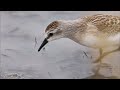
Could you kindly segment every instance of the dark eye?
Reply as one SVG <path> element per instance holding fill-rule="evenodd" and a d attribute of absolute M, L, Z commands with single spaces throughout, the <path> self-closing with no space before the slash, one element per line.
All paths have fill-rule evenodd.
<path fill-rule="evenodd" d="M 53 36 L 53 33 L 50 33 L 49 36 Z"/>

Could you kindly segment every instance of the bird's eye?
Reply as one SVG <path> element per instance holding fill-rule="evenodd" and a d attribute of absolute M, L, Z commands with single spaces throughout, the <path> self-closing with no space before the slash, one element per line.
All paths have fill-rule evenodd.
<path fill-rule="evenodd" d="M 53 36 L 53 33 L 50 33 L 49 36 Z"/>
<path fill-rule="evenodd" d="M 48 39 L 53 36 L 53 33 L 49 33 L 47 39 Z"/>

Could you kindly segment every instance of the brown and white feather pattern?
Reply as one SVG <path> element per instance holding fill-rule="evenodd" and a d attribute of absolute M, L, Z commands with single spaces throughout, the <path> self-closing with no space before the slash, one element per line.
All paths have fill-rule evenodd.
<path fill-rule="evenodd" d="M 49 31 L 53 31 L 55 29 L 59 26 L 59 22 L 57 21 L 53 21 L 55 22 L 50 23 L 47 27 L 45 31 L 45 32 Z"/>
<path fill-rule="evenodd" d="M 76 32 L 73 38 L 71 39 L 83 45 L 90 47 L 101 48 L 109 46 L 120 45 L 120 18 L 119 16 L 105 15 L 101 14 L 97 14 L 97 15 L 90 16 L 82 18 L 82 19 L 80 22 L 79 19 L 77 23 L 74 24 L 78 27 L 75 29 L 79 29 L 78 30 L 77 34 Z M 82 28 L 84 27 L 84 29 L 81 29 Z M 80 31 L 82 30 L 82 32 Z"/>
<path fill-rule="evenodd" d="M 97 27 L 99 31 L 106 33 L 107 33 L 111 34 L 110 33 L 114 34 L 120 32 L 120 17 L 118 16 L 106 15 L 100 14 L 95 15 L 86 17 L 83 18 L 83 20 L 87 23 L 91 23 Z"/>

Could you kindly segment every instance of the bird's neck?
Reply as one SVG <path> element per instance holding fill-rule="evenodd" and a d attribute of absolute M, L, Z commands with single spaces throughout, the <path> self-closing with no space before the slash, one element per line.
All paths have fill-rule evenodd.
<path fill-rule="evenodd" d="M 67 31 L 68 35 L 68 38 L 74 41 L 79 44 L 83 44 L 81 43 L 82 41 L 82 37 L 81 37 L 83 33 L 84 33 L 87 26 L 86 23 L 82 22 L 84 21 L 78 20 L 73 20 L 72 22 L 71 20 L 69 24 L 68 22 L 68 29 L 67 27 L 68 33 Z"/>
<path fill-rule="evenodd" d="M 65 32 L 63 33 L 70 35 L 70 36 L 73 35 L 78 32 L 81 32 L 84 28 L 85 27 L 83 22 L 80 20 L 67 20 L 69 21 L 65 21 L 64 24 L 64 30 Z"/>
<path fill-rule="evenodd" d="M 72 36 L 78 32 L 80 33 L 84 31 L 85 31 L 86 27 L 86 23 L 84 22 L 80 19 L 76 20 L 69 20 L 65 22 L 65 33 L 67 33 L 71 36 L 72 34 Z"/>

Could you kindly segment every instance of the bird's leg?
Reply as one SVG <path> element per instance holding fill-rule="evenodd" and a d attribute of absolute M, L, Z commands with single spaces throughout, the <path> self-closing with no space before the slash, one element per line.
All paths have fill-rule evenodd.
<path fill-rule="evenodd" d="M 107 52 L 102 55 L 101 56 L 98 60 L 102 59 L 106 56 L 114 52 L 119 51 L 120 51 L 120 46 L 119 48 L 109 52 Z"/>
<path fill-rule="evenodd" d="M 100 63 L 97 70 L 96 70 L 94 75 L 92 76 L 95 77 L 99 76 L 99 73 L 98 73 L 100 69 L 101 65 L 102 61 L 101 63 L 103 51 L 101 47 L 99 50 L 100 54 L 98 59 L 95 61 L 94 62 L 94 63 L 98 63 L 99 62 Z"/>
<path fill-rule="evenodd" d="M 100 49 L 99 48 L 100 54 L 99 58 L 93 63 L 97 63 L 106 56 L 114 52 L 119 51 L 120 51 L 120 46 L 119 48 L 109 52 L 103 53 L 103 51 L 104 50 Z"/>
<path fill-rule="evenodd" d="M 100 63 L 98 68 L 97 71 L 96 71 L 94 76 L 97 76 L 100 69 L 103 65 L 105 66 L 109 66 L 107 64 L 103 64 L 102 66 L 102 59 L 106 56 L 114 52 L 119 51 L 120 51 L 120 46 L 118 49 L 108 52 L 104 53 L 103 55 L 101 54 L 102 50 L 100 50 L 100 58 L 97 59 L 97 63 L 99 60 Z"/>
<path fill-rule="evenodd" d="M 99 49 L 100 54 L 98 59 L 95 61 L 93 62 L 96 63 L 97 63 L 101 60 L 103 52 L 102 48 Z"/>
<path fill-rule="evenodd" d="M 101 57 L 103 52 L 102 48 L 101 47 L 99 50 L 100 54 Z"/>

